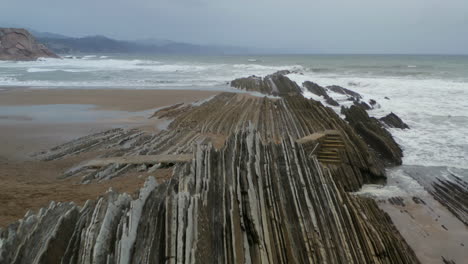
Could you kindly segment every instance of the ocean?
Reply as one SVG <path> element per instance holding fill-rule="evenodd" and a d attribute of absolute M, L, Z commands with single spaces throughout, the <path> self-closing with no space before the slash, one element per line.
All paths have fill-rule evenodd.
<path fill-rule="evenodd" d="M 102 88 L 151 89 L 170 89 L 231 90 L 227 84 L 233 79 L 252 75 L 263 76 L 281 70 L 289 70 L 295 72 L 288 76 L 300 84 L 307 79 L 322 86 L 339 85 L 361 93 L 366 100 L 373 99 L 378 102 L 378 107 L 368 113 L 373 116 L 380 117 L 392 112 L 398 115 L 410 126 L 410 130 L 389 129 L 404 150 L 403 166 L 389 170 L 389 176 L 403 180 L 396 180 L 403 189 L 415 183 L 403 181 L 411 171 L 418 167 L 431 168 L 434 175 L 447 176 L 454 175 L 468 180 L 468 56 L 381 55 L 287 55 L 265 56 L 140 56 L 95 54 L 84 56 L 68 56 L 63 59 L 42 59 L 30 62 L 0 62 L 0 86 L 26 86 L 34 89 L 49 88 L 65 89 L 70 88 L 91 89 Z"/>

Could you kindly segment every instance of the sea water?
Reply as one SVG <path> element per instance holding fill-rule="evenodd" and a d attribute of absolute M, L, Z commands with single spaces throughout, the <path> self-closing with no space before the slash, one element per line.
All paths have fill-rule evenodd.
<path fill-rule="evenodd" d="M 456 171 L 457 175 L 468 181 L 468 56 L 381 55 L 291 55 L 257 56 L 142 56 L 91 54 L 87 56 L 73 56 L 62 59 L 44 59 L 28 62 L 0 62 L 0 86 L 27 86 L 35 89 L 42 88 L 81 88 L 85 89 L 104 88 L 229 90 L 228 83 L 233 79 L 252 75 L 263 76 L 279 70 L 289 70 L 294 72 L 288 76 L 300 85 L 305 79 L 323 86 L 338 85 L 351 89 L 362 94 L 365 99 L 375 99 L 378 103 L 378 107 L 368 113 L 373 116 L 380 117 L 392 112 L 398 115 L 410 126 L 410 130 L 389 129 L 404 151 L 403 166 L 390 171 L 389 175 L 406 179 L 405 166 L 422 166 L 433 169 L 442 175 Z M 411 181 L 407 186 L 414 186 Z"/>

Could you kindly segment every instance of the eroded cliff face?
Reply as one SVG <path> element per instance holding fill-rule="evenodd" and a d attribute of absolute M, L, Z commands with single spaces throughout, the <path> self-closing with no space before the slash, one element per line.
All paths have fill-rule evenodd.
<path fill-rule="evenodd" d="M 40 57 L 51 58 L 60 58 L 52 52 L 45 46 L 37 42 L 33 36 L 25 29 L 7 28 L 0 28 L 0 60 L 35 60 Z"/>
<path fill-rule="evenodd" d="M 141 155 L 193 155 L 189 162 L 164 165 L 173 167 L 172 179 L 157 183 L 153 178 L 149 179 L 137 198 L 111 191 L 95 201 L 89 201 L 83 208 L 70 203 L 52 204 L 35 215 L 30 213 L 23 219 L 0 232 L 0 263 L 419 263 L 414 254 L 386 215 L 373 200 L 349 194 L 363 185 L 384 179 L 383 162 L 353 128 L 332 110 L 315 101 L 306 99 L 297 93 L 297 85 L 284 76 L 279 75 L 270 79 L 248 80 L 245 86 L 252 90 L 270 89 L 268 93 L 283 96 L 279 98 L 257 97 L 245 94 L 223 93 L 201 104 L 177 105 L 160 110 L 153 117 L 173 120 L 165 131 L 151 136 L 136 130 L 115 129 L 76 140 L 40 154 L 40 158 L 47 160 L 56 159 L 85 152 L 105 153 L 98 157 L 125 157 Z M 126 171 L 138 169 L 136 164 L 111 164 L 96 168 L 80 164 L 67 172 L 63 177 L 81 177 L 84 184 L 122 176 Z M 333 151 L 334 160 L 318 159 L 318 153 L 326 154 Z M 147 164 L 155 167 L 163 164 Z"/>

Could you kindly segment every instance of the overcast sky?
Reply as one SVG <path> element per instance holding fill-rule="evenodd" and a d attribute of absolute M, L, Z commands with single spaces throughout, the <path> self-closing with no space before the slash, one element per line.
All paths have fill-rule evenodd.
<path fill-rule="evenodd" d="M 468 53 L 468 0 L 267 0 L 91 0 L 0 0 L 2 8 L 0 19 L 0 26 L 16 26 L 27 27 L 40 31 L 44 31 L 74 36 L 95 35 L 104 35 L 119 39 L 133 39 L 156 38 L 203 44 L 222 44 L 275 49 L 303 53 Z"/>

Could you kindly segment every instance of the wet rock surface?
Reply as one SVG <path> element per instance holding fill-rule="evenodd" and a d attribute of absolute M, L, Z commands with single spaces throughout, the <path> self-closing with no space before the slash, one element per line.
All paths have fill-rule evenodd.
<path fill-rule="evenodd" d="M 49 50 L 43 45 L 37 42 L 33 36 L 25 29 L 9 28 L 0 28 L 0 60 L 35 60 L 40 57 L 51 58 L 60 58 L 58 56 Z"/>
<path fill-rule="evenodd" d="M 400 119 L 396 114 L 392 113 L 389 114 L 379 119 L 381 121 L 390 127 L 395 128 L 405 129 L 409 129 L 409 126 Z"/>
<path fill-rule="evenodd" d="M 309 91 L 319 96 L 321 96 L 325 98 L 329 98 L 329 96 L 325 88 L 320 86 L 317 84 L 310 81 L 307 81 L 303 83 L 303 86 Z"/>
<path fill-rule="evenodd" d="M 397 165 L 401 165 L 403 153 L 401 149 L 392 136 L 381 124 L 376 118 L 370 117 L 364 108 L 354 105 L 347 109 L 342 107 L 342 112 L 346 117 L 345 119 L 374 151 L 379 154 L 382 159 L 388 164 Z"/>
<path fill-rule="evenodd" d="M 302 93 L 301 89 L 296 83 L 292 81 L 284 75 L 290 72 L 288 71 L 279 71 L 275 73 L 267 76 L 263 78 L 262 77 L 252 76 L 245 78 L 241 78 L 231 81 L 231 86 L 238 89 L 255 92 L 259 92 L 265 94 L 277 96 L 280 95 L 298 95 Z"/>
<path fill-rule="evenodd" d="M 419 166 L 415 166 L 412 168 L 406 168 L 407 172 L 433 196 L 437 201 L 448 209 L 454 215 L 468 227 L 468 182 L 464 179 L 452 173 L 445 175 L 434 174 L 431 170 L 432 169 Z"/>
<path fill-rule="evenodd" d="M 165 131 L 152 135 L 136 130 L 115 129 L 81 138 L 37 155 L 40 159 L 49 160 L 58 159 L 84 152 L 97 152 L 99 158 L 139 155 L 192 154 L 192 162 L 171 164 L 173 175 L 169 180 L 158 183 L 151 177 L 136 197 L 110 191 L 97 200 L 87 202 L 82 208 L 70 203 L 52 204 L 36 214 L 28 213 L 25 218 L 0 231 L 0 263 L 183 263 L 418 263 L 416 256 L 393 225 L 388 215 L 381 211 L 374 200 L 349 194 L 360 189 L 362 185 L 385 179 L 383 160 L 387 156 L 377 155 L 357 126 L 369 123 L 375 125 L 364 110 L 355 114 L 351 108 L 349 125 L 331 109 L 299 95 L 300 87 L 283 75 L 277 74 L 263 78 L 251 77 L 233 81 L 235 87 L 280 96 L 280 98 L 256 97 L 244 94 L 223 93 L 200 105 L 179 105 L 157 111 L 152 118 L 167 118 L 173 120 Z M 64 177 L 81 177 L 82 182 L 100 181 L 119 176 L 129 170 L 142 170 L 143 166 L 113 164 L 97 169 L 79 164 L 65 173 Z M 327 164 L 319 161 L 314 151 L 320 142 L 298 139 L 331 130 L 340 137 L 339 142 L 329 139 L 327 149 L 335 149 L 340 157 L 339 163 Z M 387 139 L 377 128 L 364 132 Z M 162 164 L 144 164 L 147 169 Z"/>
<path fill-rule="evenodd" d="M 362 97 L 360 94 L 351 90 L 340 86 L 334 85 L 331 86 L 327 86 L 327 90 L 328 89 L 336 93 L 347 95 L 351 97 L 356 101 L 358 101 L 363 98 Z"/>
<path fill-rule="evenodd" d="M 0 251 L 2 263 L 27 263 L 34 258 L 47 263 L 189 263 L 236 263 L 240 262 L 271 263 L 417 263 L 415 256 L 386 216 L 371 199 L 353 196 L 344 191 L 343 184 L 334 180 L 334 170 L 322 167 L 315 157 L 311 157 L 291 138 L 284 138 L 278 143 L 264 143 L 259 133 L 252 128 L 230 136 L 222 149 L 216 150 L 210 144 L 193 146 L 194 159 L 191 164 L 177 165 L 171 180 L 158 185 L 151 177 L 136 199 L 124 194 L 108 193 L 98 200 L 88 202 L 82 209 L 70 203 L 53 204 L 36 215 L 31 215 L 0 233 L 3 243 Z"/>

